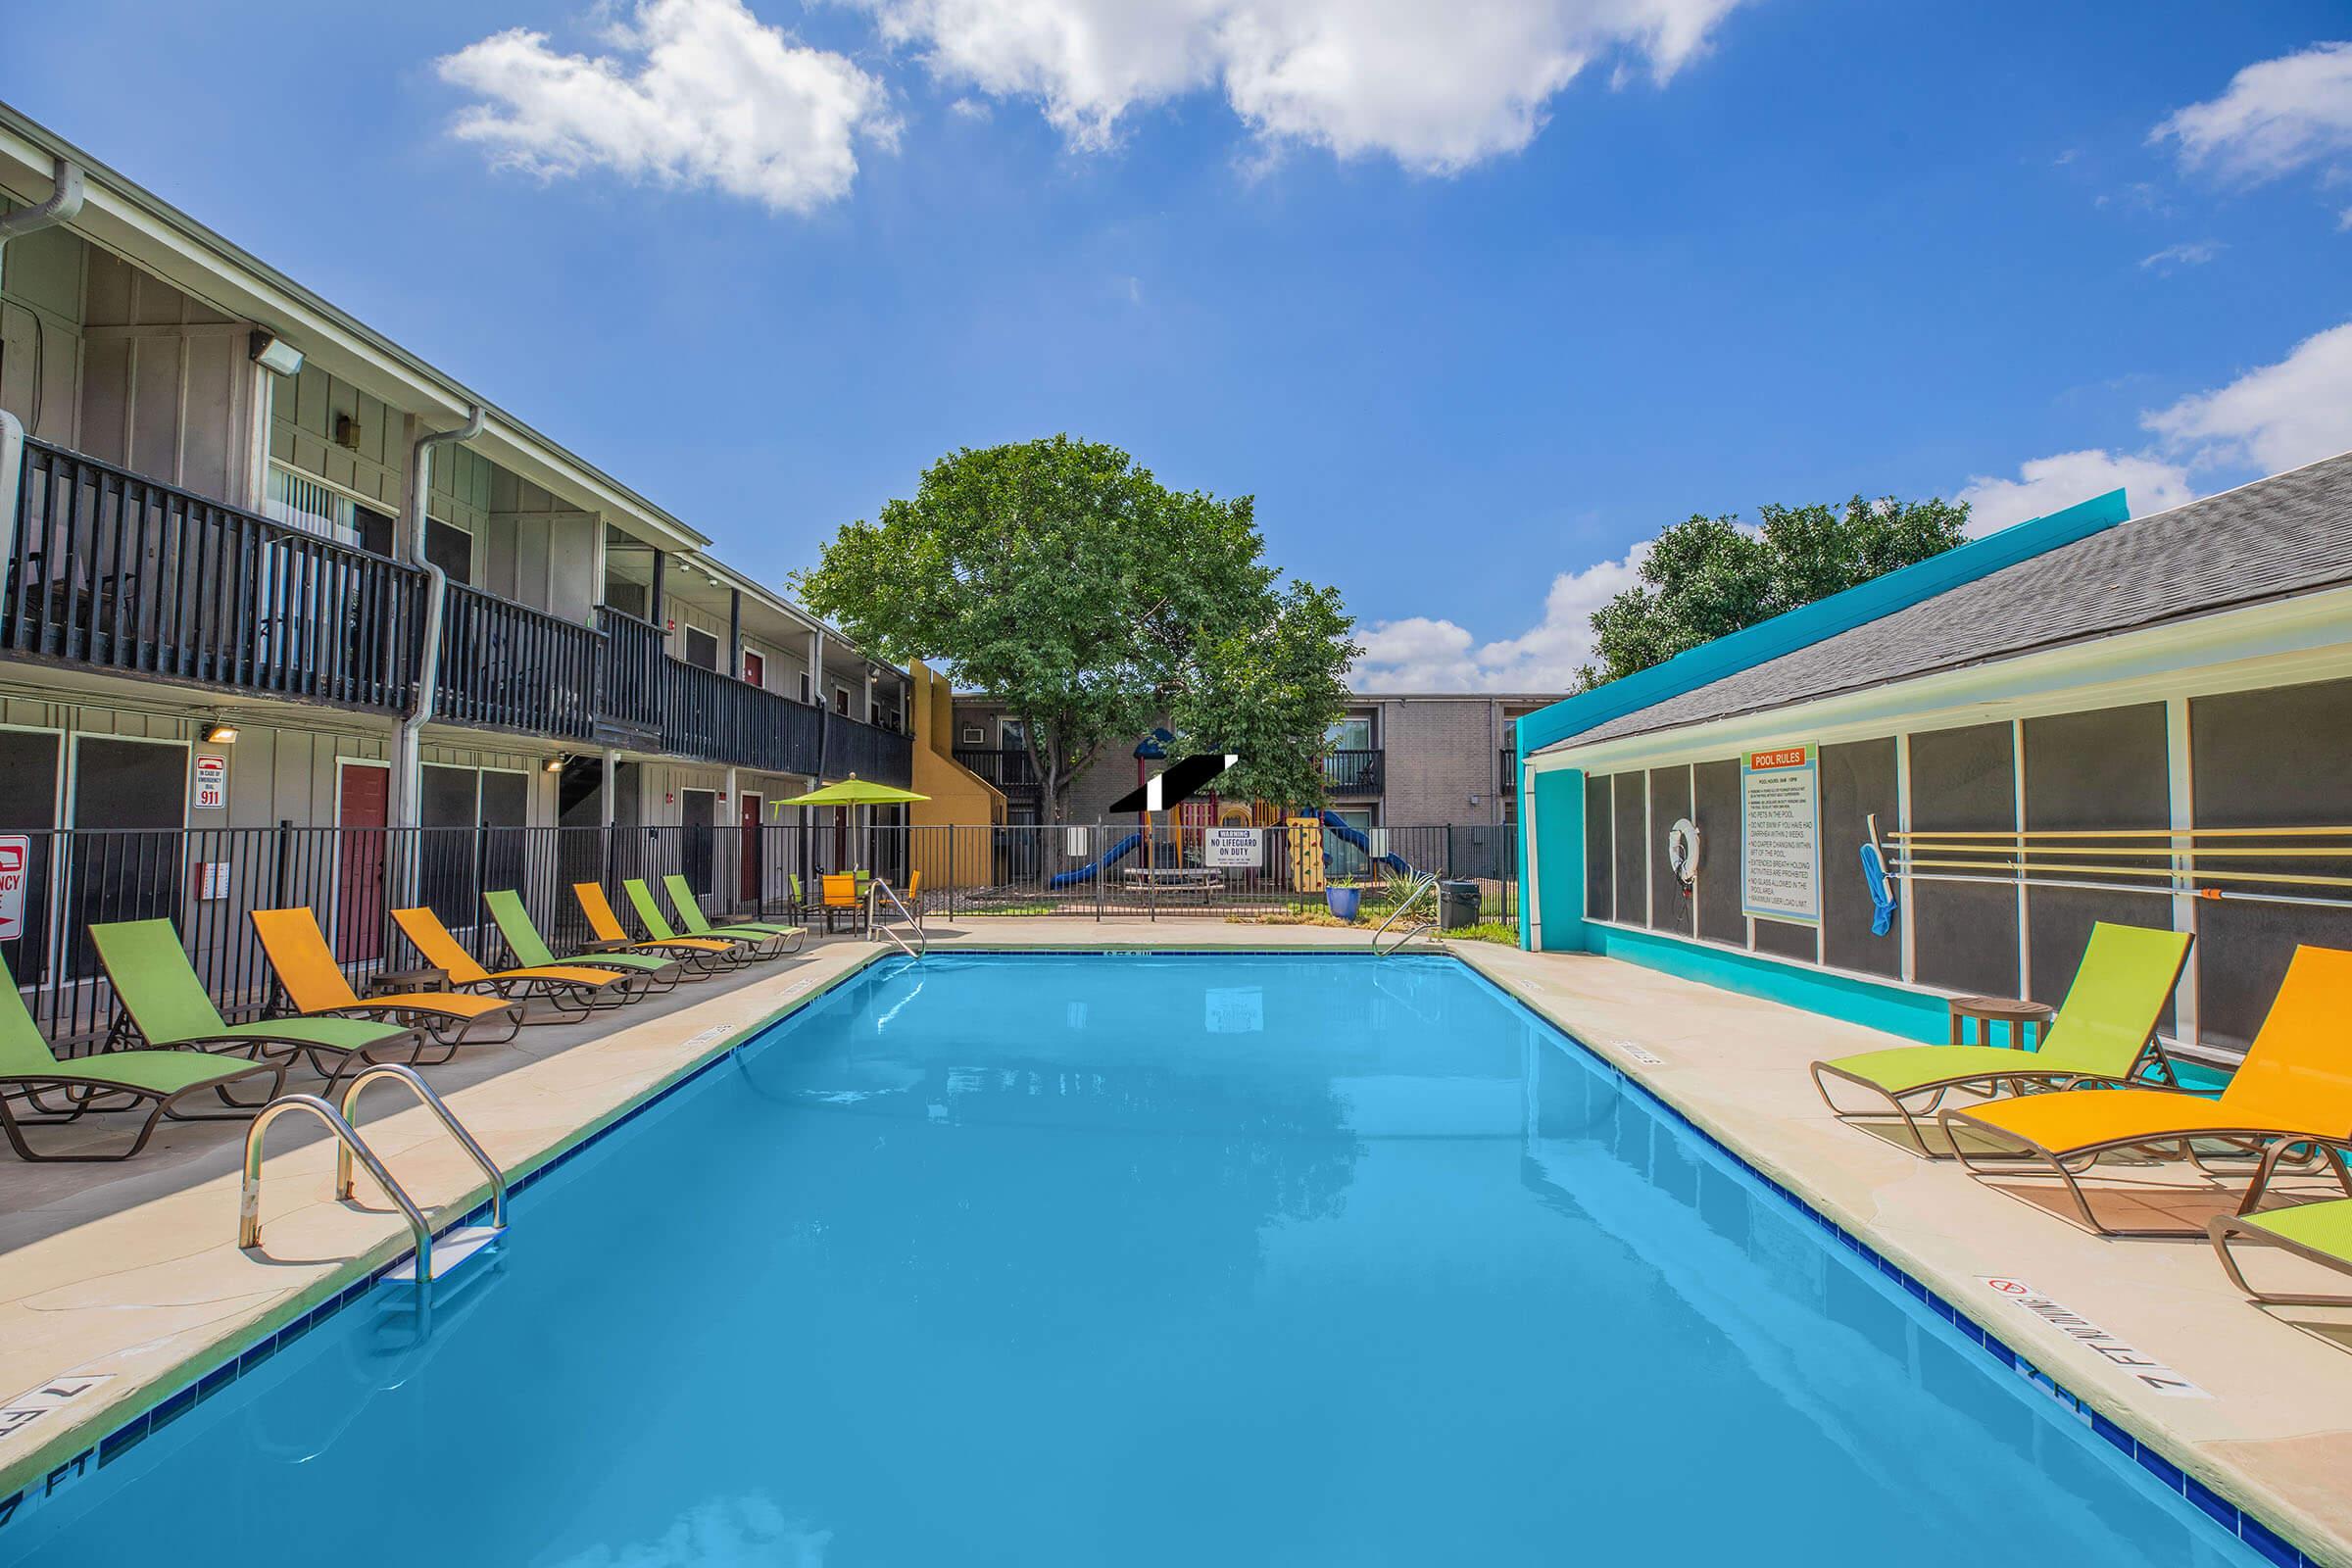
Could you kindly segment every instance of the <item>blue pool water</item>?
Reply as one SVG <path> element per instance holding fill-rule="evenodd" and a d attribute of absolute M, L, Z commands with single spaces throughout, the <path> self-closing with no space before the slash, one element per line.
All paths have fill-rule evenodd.
<path fill-rule="evenodd" d="M 737 1564 L 1972 1564 L 1987 1556 L 2081 1566 L 2248 1562 L 2213 1526 L 1564 1040 L 1449 958 L 1044 955 L 886 964 L 829 996 L 520 1198 L 506 1256 L 445 1311 L 422 1348 L 403 1348 L 395 1285 L 349 1308 L 0 1534 L 0 1563 L 37 1565 L 326 1563 L 642 1568 Z"/>

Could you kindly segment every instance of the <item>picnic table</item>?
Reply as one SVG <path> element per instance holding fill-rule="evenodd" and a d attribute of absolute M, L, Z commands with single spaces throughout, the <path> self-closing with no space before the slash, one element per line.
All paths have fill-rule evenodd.
<path fill-rule="evenodd" d="M 1205 905 L 1223 886 L 1223 872 L 1213 867 L 1188 866 L 1129 867 L 1123 873 L 1123 888 L 1130 895 L 1191 899 Z"/>

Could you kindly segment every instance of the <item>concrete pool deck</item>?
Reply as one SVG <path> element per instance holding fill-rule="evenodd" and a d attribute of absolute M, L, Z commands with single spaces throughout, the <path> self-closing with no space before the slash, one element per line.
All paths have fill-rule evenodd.
<path fill-rule="evenodd" d="M 2204 1242 L 2104 1242 L 2022 1199 L 1835 1121 L 1812 1092 L 1806 1062 L 1888 1043 L 1876 1032 L 1608 959 L 1463 943 L 1448 949 L 1966 1312 L 2159 1451 L 2334 1568 L 2352 1568 L 2352 1311 L 2255 1308 L 2230 1288 Z M 280 1124 L 266 1168 L 261 1253 L 233 1247 L 241 1126 L 172 1126 L 141 1159 L 118 1166 L 0 1164 L 0 1400 L 67 1379 L 100 1378 L 0 1438 L 0 1500 L 28 1485 L 220 1356 L 329 1298 L 408 1247 L 406 1227 L 362 1184 L 361 1208 L 328 1201 L 329 1146 L 313 1125 Z M 613 1021 L 527 1030 L 515 1046 L 480 1048 L 425 1074 L 503 1167 L 526 1173 L 755 1030 L 897 949 L 845 940 L 634 1007 Z M 1064 917 L 986 917 L 931 926 L 935 947 L 1364 949 L 1363 930 L 1238 924 L 1209 919 L 1098 922 Z M 424 1113 L 378 1086 L 363 1107 L 366 1134 L 423 1205 L 473 1201 L 479 1175 Z M 2015 1279 L 2181 1375 L 2202 1396 L 2167 1396 L 1983 1282 Z"/>

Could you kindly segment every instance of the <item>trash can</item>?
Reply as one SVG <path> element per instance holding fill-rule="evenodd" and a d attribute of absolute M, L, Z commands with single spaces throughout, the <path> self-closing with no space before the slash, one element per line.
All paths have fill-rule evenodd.
<path fill-rule="evenodd" d="M 1476 924 L 1480 918 L 1481 885 L 1473 879 L 1444 880 L 1439 884 L 1440 904 L 1439 925 L 1441 929 L 1451 930 Z"/>

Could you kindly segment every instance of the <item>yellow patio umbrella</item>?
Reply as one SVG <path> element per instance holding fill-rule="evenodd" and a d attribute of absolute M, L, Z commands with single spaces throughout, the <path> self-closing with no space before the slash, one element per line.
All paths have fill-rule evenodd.
<path fill-rule="evenodd" d="M 799 797 L 775 803 L 779 806 L 870 808 L 879 805 L 892 805 L 927 801 L 930 797 L 910 790 L 860 780 L 854 772 L 841 782 L 824 786 Z M 870 831 L 870 814 L 860 824 Z M 860 855 L 861 859 L 870 859 L 870 856 Z"/>

